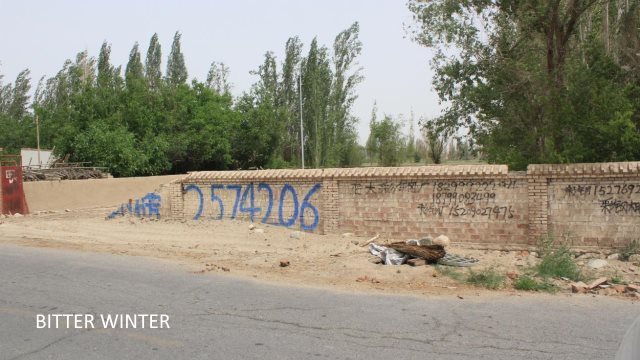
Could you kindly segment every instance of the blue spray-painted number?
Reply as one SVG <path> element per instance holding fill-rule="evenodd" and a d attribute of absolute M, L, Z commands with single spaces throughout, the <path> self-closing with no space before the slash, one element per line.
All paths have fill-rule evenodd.
<path fill-rule="evenodd" d="M 199 200 L 199 207 L 197 213 L 194 215 L 193 220 L 197 220 L 201 217 L 203 210 L 203 195 L 202 191 L 199 186 L 191 184 L 184 188 L 184 192 L 186 193 L 192 190 L 194 191 L 198 194 Z"/>
<path fill-rule="evenodd" d="M 302 204 L 300 208 L 300 225 L 303 230 L 312 230 L 316 228 L 319 222 L 320 215 L 318 209 L 310 203 L 310 198 L 321 188 L 321 184 L 315 184 L 312 188 L 307 194 L 304 198 Z M 312 225 L 305 225 L 305 212 L 307 209 L 312 210 L 314 219 Z"/>
<path fill-rule="evenodd" d="M 262 223 L 267 223 L 267 222 L 270 217 L 272 211 L 273 201 L 273 192 L 271 188 L 268 184 L 264 183 L 259 183 L 258 188 L 258 192 L 259 192 L 263 189 L 267 191 L 268 193 L 268 207 L 266 212 L 262 220 Z"/>
<path fill-rule="evenodd" d="M 296 192 L 294 188 L 290 184 L 286 183 L 283 187 L 280 194 L 279 209 L 278 208 L 279 221 L 280 225 L 287 227 L 291 227 L 297 219 L 299 210 L 298 207 L 298 201 Z M 287 192 L 291 192 L 293 203 L 293 215 L 289 219 L 285 220 L 283 213 L 283 205 L 284 205 Z"/>
<path fill-rule="evenodd" d="M 220 184 L 212 184 L 211 187 L 211 201 L 214 202 L 218 202 L 219 206 L 219 216 L 215 219 L 220 220 L 222 220 L 224 216 L 224 205 L 222 199 L 215 194 L 215 190 L 218 189 L 224 189 L 224 185 Z"/>
<path fill-rule="evenodd" d="M 240 194 L 242 187 L 241 185 L 228 185 L 225 187 L 229 190 L 235 190 L 236 194 L 234 204 L 232 211 L 231 219 L 235 219 L 237 214 L 238 207 L 240 196 Z"/>
<path fill-rule="evenodd" d="M 311 198 L 321 188 L 321 184 L 315 184 L 307 193 L 300 204 L 296 190 L 291 184 L 285 183 L 280 192 L 278 207 L 278 221 L 271 224 L 288 227 L 294 226 L 299 218 L 300 228 L 304 230 L 311 231 L 318 227 L 320 216 L 319 210 L 311 203 Z M 213 184 L 210 186 L 211 196 L 211 203 L 218 203 L 219 213 L 215 219 L 219 220 L 223 219 L 225 215 L 224 206 L 224 200 L 218 195 L 220 191 L 226 190 L 235 192 L 234 202 L 230 216 L 230 219 L 236 219 L 239 210 L 241 214 L 246 213 L 251 221 L 254 221 L 255 216 L 263 212 L 263 208 L 255 206 L 255 191 L 253 182 L 245 186 L 243 192 L 243 186 L 238 184 Z M 267 223 L 270 219 L 274 203 L 274 193 L 271 186 L 266 183 L 259 183 L 257 187 L 258 193 L 265 191 L 268 199 L 268 204 L 262 218 L 262 223 Z M 203 214 L 204 202 L 204 197 L 201 188 L 194 184 L 189 184 L 184 188 L 184 192 L 194 191 L 198 194 L 199 205 L 196 213 L 193 218 L 195 220 L 199 219 Z M 292 205 L 293 212 L 290 217 L 285 218 L 285 202 Z M 308 218 L 306 215 L 310 210 L 313 218 L 310 224 L 307 224 Z M 153 212 L 149 207 L 149 213 Z"/>
<path fill-rule="evenodd" d="M 254 188 L 253 183 L 250 183 L 246 188 L 242 195 L 240 202 L 239 208 L 241 213 L 249 213 L 250 221 L 254 222 L 254 215 L 261 212 L 263 210 L 259 207 L 255 207 Z M 249 199 L 249 207 L 245 207 L 244 205 L 247 201 L 247 196 Z"/>

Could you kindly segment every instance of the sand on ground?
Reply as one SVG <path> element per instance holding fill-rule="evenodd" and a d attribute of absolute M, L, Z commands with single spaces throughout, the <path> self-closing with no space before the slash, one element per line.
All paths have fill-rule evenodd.
<path fill-rule="evenodd" d="M 158 258 L 180 263 L 188 271 L 205 276 L 211 273 L 252 278 L 263 281 L 347 291 L 418 295 L 470 296 L 483 295 L 523 295 L 509 286 L 499 291 L 489 291 L 459 282 L 443 274 L 433 266 L 388 266 L 371 263 L 372 258 L 366 246 L 361 246 L 368 238 L 340 235 L 322 235 L 302 233 L 299 239 L 291 237 L 295 230 L 264 224 L 255 224 L 256 228 L 251 230 L 248 222 L 228 220 L 181 221 L 141 219 L 133 217 L 105 218 L 111 209 L 97 208 L 92 210 L 46 213 L 0 219 L 0 243 L 16 244 L 24 246 L 54 248 Z M 475 257 L 481 260 L 475 271 L 491 266 L 504 273 L 509 271 L 522 272 L 535 261 L 531 255 L 514 252 L 475 250 L 452 246 L 446 250 L 459 255 Z M 629 281 L 640 281 L 630 265 L 621 263 L 616 272 L 622 270 Z M 378 238 L 376 243 L 385 243 L 392 239 Z M 290 265 L 281 268 L 280 261 L 288 261 Z"/>

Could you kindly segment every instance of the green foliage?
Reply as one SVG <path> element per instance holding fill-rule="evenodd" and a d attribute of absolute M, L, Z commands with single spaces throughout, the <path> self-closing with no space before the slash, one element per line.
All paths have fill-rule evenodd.
<path fill-rule="evenodd" d="M 380 166 L 395 166 L 399 164 L 402 159 L 402 152 L 404 149 L 404 141 L 400 129 L 402 125 L 387 115 L 381 120 L 377 120 L 374 106 L 373 115 L 370 124 L 370 134 L 367 143 L 367 151 L 371 159 L 376 161 Z"/>
<path fill-rule="evenodd" d="M 535 291 L 537 290 L 539 285 L 537 281 L 533 278 L 527 275 L 521 275 L 523 276 L 519 276 L 514 282 L 513 285 L 515 289 L 520 290 L 531 291 Z"/>
<path fill-rule="evenodd" d="M 435 270 L 439 273 L 443 275 L 451 278 L 459 282 L 464 281 L 465 277 L 465 275 L 460 272 L 457 268 L 449 266 L 441 265 L 435 265 Z"/>
<path fill-rule="evenodd" d="M 157 90 L 160 88 L 162 79 L 161 66 L 161 59 L 162 55 L 161 48 L 158 37 L 157 33 L 155 33 L 150 40 L 150 43 L 147 51 L 145 63 L 145 76 L 147 80 L 149 89 L 153 90 Z"/>
<path fill-rule="evenodd" d="M 167 83 L 172 86 L 175 86 L 186 83 L 188 75 L 185 63 L 184 56 L 181 51 L 181 45 L 180 41 L 181 35 L 179 32 L 175 32 L 174 38 L 168 60 L 167 67 Z"/>
<path fill-rule="evenodd" d="M 584 277 L 575 261 L 567 241 L 558 241 L 552 237 L 548 237 L 540 240 L 539 245 L 539 252 L 542 257 L 541 261 L 536 267 L 537 274 L 543 278 L 554 277 L 565 277 L 575 281 L 582 280 Z"/>
<path fill-rule="evenodd" d="M 115 176 L 132 176 L 141 171 L 144 166 L 147 159 L 145 155 L 137 146 L 134 136 L 124 128 L 119 126 L 111 127 L 104 123 L 96 123 L 89 126 L 88 130 L 78 134 L 73 144 L 75 150 L 74 161 L 89 161 L 95 166 L 108 168 L 111 173 Z"/>
<path fill-rule="evenodd" d="M 522 275 L 515 280 L 513 284 L 514 288 L 518 290 L 531 291 L 542 291 L 552 293 L 554 293 L 558 290 L 557 286 L 550 282 L 546 279 L 540 282 L 534 278 L 527 275 Z"/>
<path fill-rule="evenodd" d="M 0 145 L 13 153 L 25 146 L 35 147 L 34 114 L 39 118 L 42 148 L 54 148 L 59 158 L 69 154 L 73 160 L 107 168 L 115 176 L 151 175 L 199 170 L 220 170 L 238 168 L 283 167 L 300 166 L 300 104 L 303 108 L 304 137 L 307 164 L 314 167 L 358 165 L 364 160 L 362 147 L 357 144 L 356 119 L 349 113 L 356 98 L 355 88 L 362 78 L 356 65 L 362 46 L 359 40 L 359 27 L 356 23 L 336 36 L 332 52 L 314 40 L 307 56 L 301 56 L 302 44 L 297 37 L 287 40 L 285 61 L 281 71 L 274 55 L 268 51 L 263 63 L 255 73 L 260 78 L 250 91 L 235 100 L 230 93 L 229 70 L 223 63 L 213 62 L 206 81 L 187 83 L 188 74 L 181 48 L 181 35 L 176 31 L 168 58 L 166 77 L 161 74 L 162 55 L 158 35 L 152 35 L 143 65 L 138 44 L 134 44 L 124 71 L 110 63 L 111 45 L 104 41 L 96 58 L 84 51 L 77 54 L 74 61 L 68 59 L 56 75 L 39 83 L 31 103 L 29 70 L 22 71 L 14 82 L 0 87 Z M 302 104 L 298 93 L 302 90 Z"/>
<path fill-rule="evenodd" d="M 280 158 L 274 156 L 280 135 L 283 131 L 283 124 L 278 122 L 274 123 L 272 120 L 278 117 L 278 113 L 279 109 L 274 109 L 269 102 L 262 102 L 258 104 L 254 104 L 254 100 L 250 95 L 246 95 L 240 99 L 236 107 L 240 114 L 241 120 L 235 124 L 233 145 L 234 143 L 233 156 L 237 167 L 245 169 L 247 168 L 270 167 L 278 168 L 287 167 L 287 164 Z"/>
<path fill-rule="evenodd" d="M 494 2 L 490 1 L 453 2 L 448 0 L 410 0 L 408 4 L 416 23 L 410 30 L 414 41 L 435 50 L 433 85 L 446 109 L 436 120 L 438 127 L 455 131 L 465 127 L 490 162 L 507 163 L 515 170 L 524 169 L 531 163 L 620 161 L 640 159 L 640 94 L 637 89 L 640 76 L 640 62 L 628 55 L 640 53 L 640 5 L 621 0 L 605 1 L 540 2 L 532 0 Z M 460 50 L 452 54 L 451 48 Z"/>
<path fill-rule="evenodd" d="M 627 285 L 629 281 L 625 281 L 623 277 L 616 271 L 611 275 L 609 277 L 609 282 L 613 284 L 618 284 Z"/>
<path fill-rule="evenodd" d="M 208 73 L 206 82 L 206 86 L 211 89 L 218 94 L 223 95 L 229 95 L 231 92 L 231 85 L 228 78 L 229 76 L 229 68 L 223 63 L 212 62 Z"/>
<path fill-rule="evenodd" d="M 498 271 L 494 267 L 490 267 L 479 271 L 474 271 L 473 269 L 469 269 L 469 272 L 465 282 L 477 286 L 485 287 L 485 288 L 494 290 L 503 287 L 506 281 L 506 276 Z"/>
<path fill-rule="evenodd" d="M 30 69 L 25 69 L 18 74 L 14 83 L 3 85 L 0 80 L 0 147 L 4 147 L 6 151 L 18 152 L 20 148 L 27 144 L 32 147 L 35 145 L 34 122 L 33 116 L 28 111 L 28 106 L 30 97 L 29 93 L 31 88 L 30 79 Z"/>
<path fill-rule="evenodd" d="M 620 252 L 620 259 L 623 261 L 628 261 L 630 256 L 635 254 L 639 254 L 640 252 L 640 240 L 636 239 L 634 239 L 625 245 L 625 246 Z"/>
<path fill-rule="evenodd" d="M 423 127 L 422 131 L 424 139 L 427 149 L 427 155 L 434 164 L 438 164 L 442 163 L 445 146 L 447 140 L 447 136 L 445 131 L 437 126 L 434 121 L 424 121 L 421 123 Z"/>
<path fill-rule="evenodd" d="M 250 149 L 238 149 L 238 166 L 266 164 L 281 166 L 301 166 L 302 141 L 304 145 L 306 167 L 335 167 L 356 165 L 362 162 L 361 150 L 358 146 L 355 126 L 357 119 L 350 114 L 352 105 L 356 98 L 355 87 L 363 80 L 356 62 L 361 52 L 362 45 L 359 39 L 359 25 L 355 23 L 335 37 L 332 52 L 314 38 L 311 42 L 307 56 L 302 56 L 302 43 L 298 37 L 289 38 L 285 46 L 285 57 L 281 67 L 277 66 L 277 60 L 271 51 L 265 53 L 264 60 L 257 70 L 251 73 L 259 78 L 248 94 L 243 95 L 237 107 L 243 114 L 245 125 L 251 132 L 239 135 L 239 141 L 257 144 L 263 153 Z M 301 140 L 301 119 L 304 133 Z"/>

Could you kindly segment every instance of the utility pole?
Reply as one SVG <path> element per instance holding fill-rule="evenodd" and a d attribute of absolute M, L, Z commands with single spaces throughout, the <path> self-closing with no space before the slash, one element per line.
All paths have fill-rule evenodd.
<path fill-rule="evenodd" d="M 302 98 L 302 77 L 302 62 L 300 62 L 299 83 L 299 96 L 300 118 L 300 130 L 301 152 L 301 159 L 302 169 L 305 169 L 304 156 L 304 137 L 303 120 L 303 116 L 302 109 L 303 111 Z"/>
<path fill-rule="evenodd" d="M 35 118 L 36 129 L 37 145 L 37 156 L 38 164 L 39 168 L 42 168 L 41 159 L 40 148 L 39 129 L 39 125 L 38 116 L 36 113 Z"/>

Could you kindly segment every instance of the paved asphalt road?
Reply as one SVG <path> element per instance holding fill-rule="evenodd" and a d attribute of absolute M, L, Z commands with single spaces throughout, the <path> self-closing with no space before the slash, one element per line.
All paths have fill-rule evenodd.
<path fill-rule="evenodd" d="M 162 261 L 133 257 L 27 248 L 0 245 L 0 359 L 304 359 L 313 358 L 346 359 L 601 359 L 612 358 L 627 328 L 640 313 L 640 305 L 604 297 L 548 295 L 516 297 L 424 298 L 404 296 L 358 295 L 319 290 L 268 285 L 221 276 L 192 274 L 179 267 Z M 36 315 L 58 313 L 103 314 L 168 313 L 170 329 L 103 329 L 97 320 L 96 329 L 36 329 Z"/>

